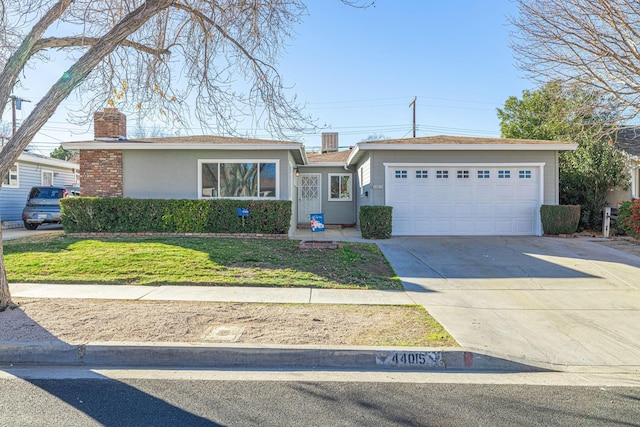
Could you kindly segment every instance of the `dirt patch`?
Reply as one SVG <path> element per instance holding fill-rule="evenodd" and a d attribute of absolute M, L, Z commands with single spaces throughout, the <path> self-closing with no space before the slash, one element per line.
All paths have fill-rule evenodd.
<path fill-rule="evenodd" d="M 310 304 L 261 304 L 194 302 L 177 301 L 166 302 L 118 300 L 55 299 L 14 298 L 19 308 L 0 313 L 0 341 L 59 341 L 75 344 L 97 341 L 235 343 L 299 345 L 353 345 L 376 346 L 382 345 L 437 346 L 457 346 L 455 342 L 438 323 L 433 320 L 423 308 L 416 306 L 366 306 Z"/>

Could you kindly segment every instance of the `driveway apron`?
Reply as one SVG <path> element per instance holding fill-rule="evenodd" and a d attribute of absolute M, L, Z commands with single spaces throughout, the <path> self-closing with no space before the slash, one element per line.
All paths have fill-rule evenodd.
<path fill-rule="evenodd" d="M 610 370 L 640 371 L 640 258 L 599 244 L 587 238 L 563 239 L 544 237 L 492 237 L 400 237 L 377 242 L 414 301 L 423 306 L 450 332 L 463 347 L 511 359 L 555 365 L 559 368 L 579 370 L 583 368 L 604 367 Z"/>

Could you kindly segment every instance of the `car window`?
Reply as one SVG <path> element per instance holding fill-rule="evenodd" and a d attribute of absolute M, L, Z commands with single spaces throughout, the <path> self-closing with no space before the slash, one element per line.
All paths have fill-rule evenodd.
<path fill-rule="evenodd" d="M 46 187 L 36 187 L 31 190 L 30 198 L 51 199 L 58 199 L 64 197 L 65 190 L 60 188 Z"/>

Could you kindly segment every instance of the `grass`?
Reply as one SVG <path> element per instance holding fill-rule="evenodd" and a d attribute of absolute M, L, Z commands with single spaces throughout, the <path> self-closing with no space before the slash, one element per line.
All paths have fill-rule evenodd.
<path fill-rule="evenodd" d="M 365 243 L 344 243 L 337 249 L 297 249 L 297 241 L 283 240 L 198 238 L 194 237 L 142 237 L 79 239 L 61 235 L 53 235 L 4 241 L 4 251 L 7 274 L 9 282 L 46 283 L 86 283 L 124 285 L 184 285 L 247 286 L 383 289 L 402 289 L 402 285 L 376 245 Z"/>

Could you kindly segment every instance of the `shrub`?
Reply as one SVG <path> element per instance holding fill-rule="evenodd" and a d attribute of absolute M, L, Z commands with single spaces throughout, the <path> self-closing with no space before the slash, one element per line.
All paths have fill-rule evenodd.
<path fill-rule="evenodd" d="M 128 233 L 152 232 L 193 233 L 239 233 L 262 234 L 288 234 L 291 217 L 291 201 L 257 200 L 232 200 L 228 199 L 206 200 L 171 199 L 141 199 L 119 198 L 80 197 L 61 200 L 63 226 L 66 232 L 77 233 L 85 232 Z M 249 216 L 243 219 L 237 216 L 236 208 L 249 208 Z"/>
<path fill-rule="evenodd" d="M 361 206 L 359 213 L 360 230 L 363 238 L 370 239 L 386 239 L 391 237 L 392 231 L 392 207 L 388 206 Z"/>
<path fill-rule="evenodd" d="M 566 234 L 571 234 L 577 231 L 578 226 L 580 219 L 580 205 L 542 205 L 540 209 L 541 219 L 544 233 L 549 235 Z"/>
<path fill-rule="evenodd" d="M 615 223 L 616 233 L 620 235 L 631 235 L 632 230 L 627 224 L 627 220 L 631 215 L 631 209 L 632 203 L 629 201 L 624 201 L 618 209 L 617 216 Z"/>
<path fill-rule="evenodd" d="M 640 199 L 637 199 L 633 202 L 623 202 L 618 211 L 618 214 L 616 222 L 618 233 L 632 236 L 637 239 L 640 238 Z"/>

